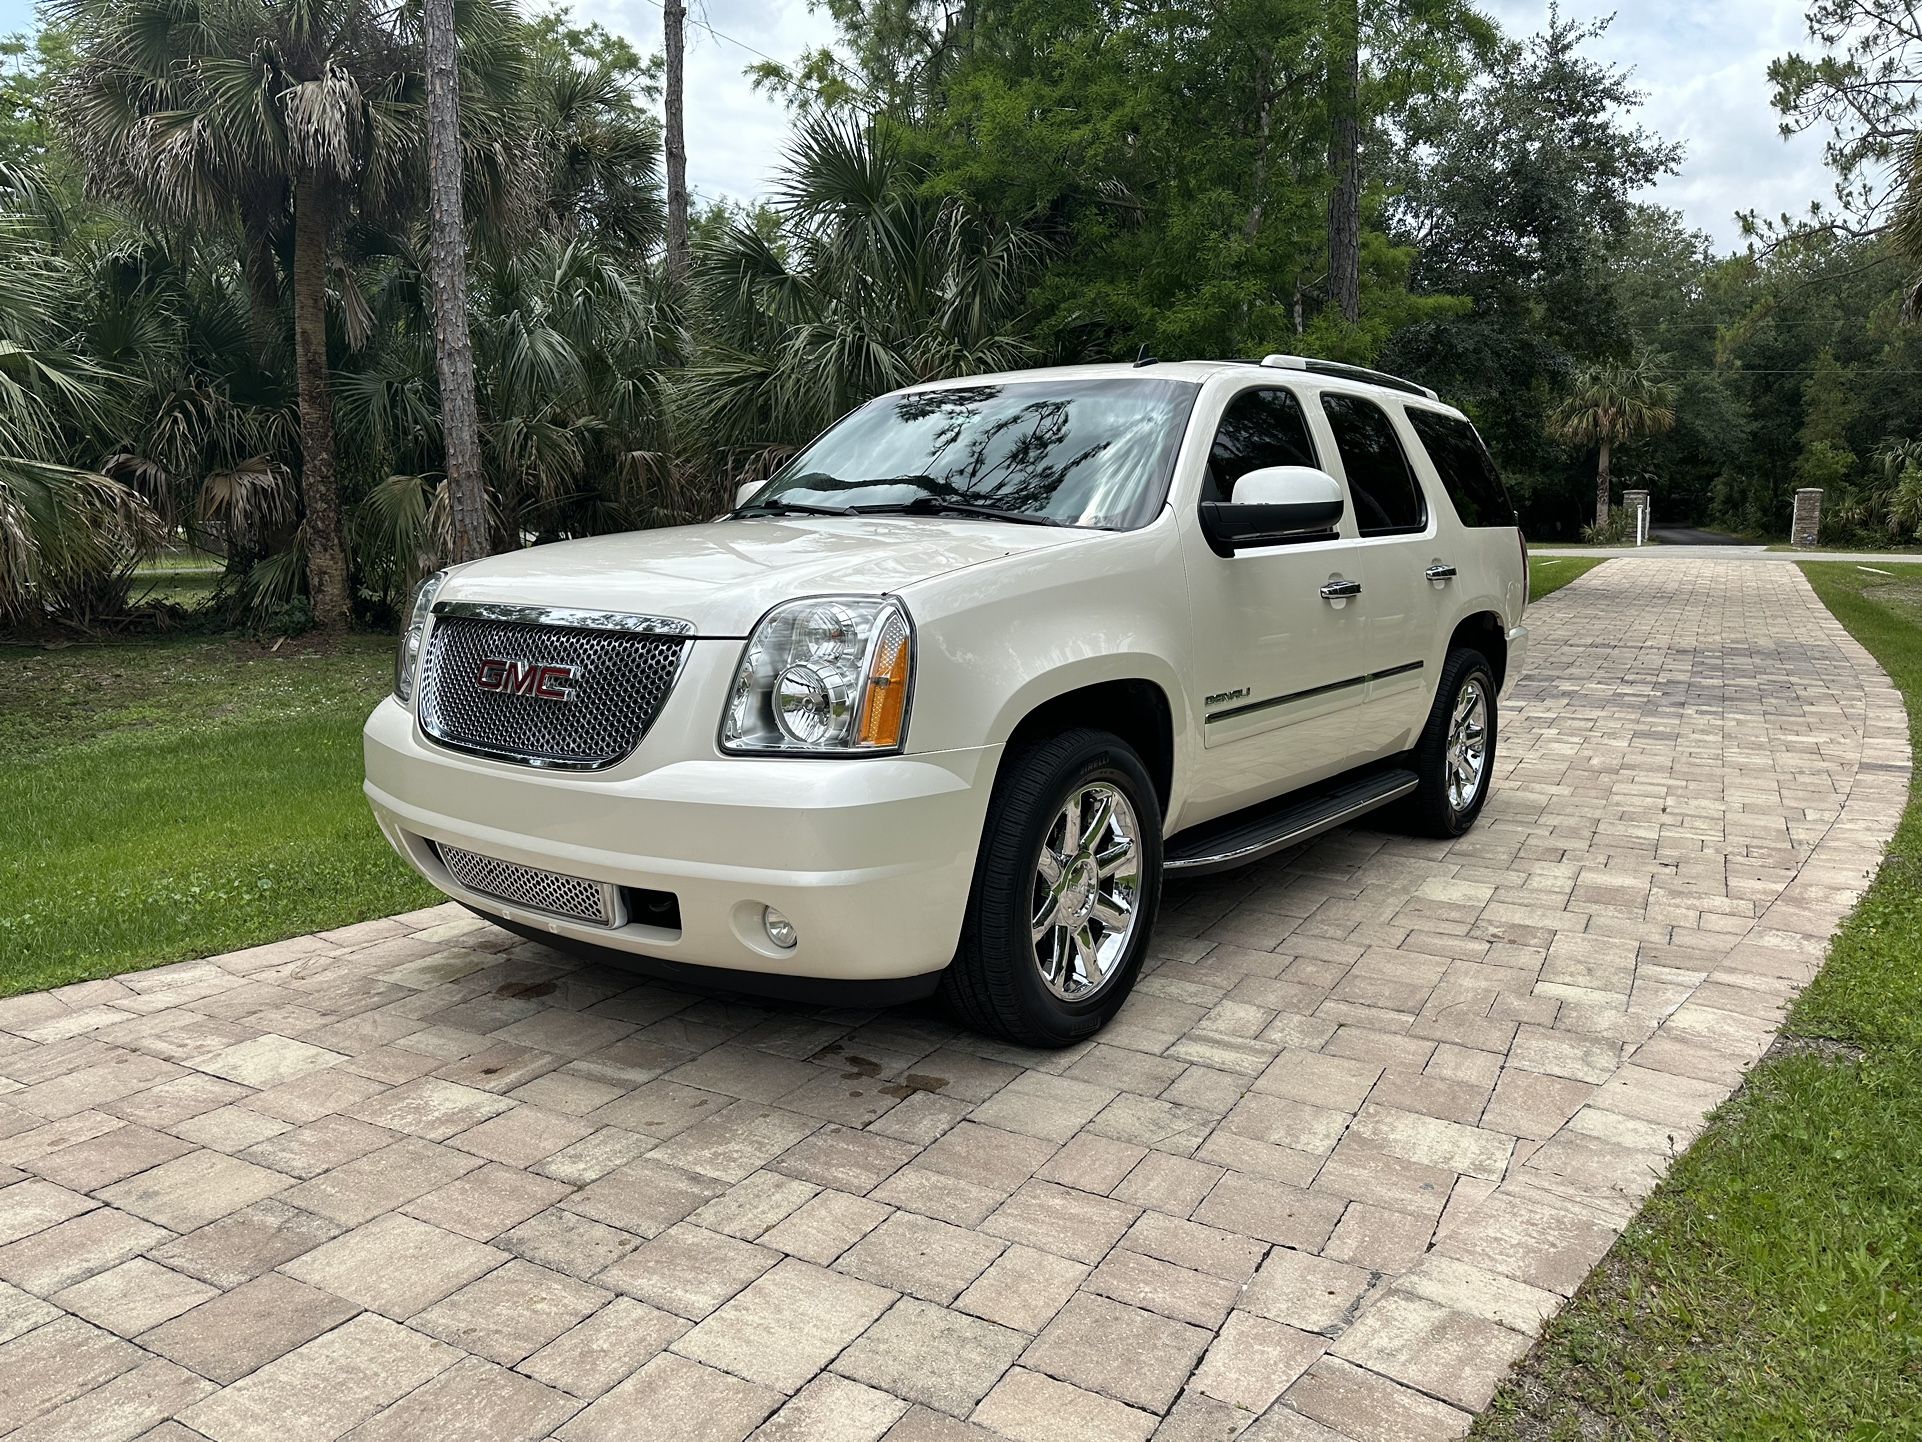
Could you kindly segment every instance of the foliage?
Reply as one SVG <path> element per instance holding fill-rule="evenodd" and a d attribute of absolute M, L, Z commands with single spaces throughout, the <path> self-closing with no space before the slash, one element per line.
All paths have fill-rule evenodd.
<path fill-rule="evenodd" d="M 1575 459 L 1545 424 L 1576 370 L 1588 362 L 1625 358 L 1638 341 L 1624 288 L 1645 272 L 1630 256 L 1655 244 L 1649 232 L 1658 223 L 1634 197 L 1679 164 L 1680 149 L 1633 123 L 1641 97 L 1624 70 L 1592 60 L 1581 52 L 1607 27 L 1555 17 L 1542 34 L 1505 45 L 1496 63 L 1465 90 L 1442 93 L 1417 106 L 1409 121 L 1413 140 L 1397 169 L 1397 194 L 1389 210 L 1390 234 L 1419 257 L 1412 280 L 1420 291 L 1465 296 L 1472 307 L 1464 317 L 1410 326 L 1393 338 L 1382 358 L 1387 368 L 1419 376 L 1468 410 L 1508 474 L 1530 534 L 1568 534 L 1588 511 Z"/>
<path fill-rule="evenodd" d="M 1401 0 L 1363 13 L 1361 319 L 1347 325 L 1325 305 L 1329 162 L 1327 11 L 1317 0 L 1196 0 L 1149 8 L 1076 0 L 827 0 L 839 45 L 759 72 L 795 104 L 794 143 L 770 201 L 695 216 L 696 272 L 684 289 L 663 283 L 658 60 L 560 9 L 522 19 L 507 0 L 463 0 L 463 107 L 481 446 L 498 538 L 507 545 L 699 517 L 847 409 L 894 385 L 964 370 L 1037 362 L 1302 351 L 1385 365 L 1464 405 L 1489 441 L 1533 536 L 1571 535 L 1592 512 L 1591 445 L 1550 424 L 1584 373 L 1649 357 L 1675 424 L 1610 446 L 1614 476 L 1653 491 L 1656 518 L 1781 534 L 1796 484 L 1822 484 L 1831 536 L 1881 544 L 1917 534 L 1922 485 L 1879 459 L 1922 415 L 1922 332 L 1900 320 L 1905 273 L 1893 240 L 1805 227 L 1745 256 L 1727 256 L 1641 194 L 1680 154 L 1640 124 L 1627 74 L 1587 56 L 1602 27 L 1553 16 L 1540 36 L 1506 39 L 1454 0 Z M 383 622 L 409 580 L 445 554 L 439 400 L 423 284 L 418 16 L 363 0 L 59 0 L 48 25 L 0 59 L 0 248 L 25 258 L 10 284 L 53 284 L 60 297 L 29 350 L 77 383 L 12 449 L 35 463 L 36 544 L 71 557 L 71 583 L 12 588 L 16 618 L 117 616 L 145 515 L 222 558 L 213 610 L 258 624 L 313 596 L 312 454 L 330 449 L 356 614 Z M 1902 130 L 1900 15 L 1881 0 L 1816 0 L 1816 25 L 1849 24 L 1881 49 L 1851 51 L 1872 115 L 1845 117 L 1821 96 L 1843 70 L 1782 71 L 1804 122 L 1839 125 L 1837 166 L 1860 170 Z M 297 266 L 295 190 L 325 175 L 324 265 Z M 332 448 L 317 443 L 320 403 L 339 421 Z"/>
<path fill-rule="evenodd" d="M 1044 249 L 1032 232 L 993 222 L 961 198 L 928 194 L 923 171 L 891 128 L 824 114 L 804 117 L 776 189 L 778 236 L 742 219 L 707 239 L 698 254 L 692 301 L 700 348 L 676 381 L 679 409 L 690 443 L 704 448 L 729 480 L 759 476 L 848 410 L 875 395 L 922 379 L 1014 367 L 1035 353 L 1024 337 L 1024 297 Z"/>
<path fill-rule="evenodd" d="M 1769 73 L 1784 135 L 1820 126 L 1829 132 L 1825 153 L 1837 180 L 1834 208 L 1813 205 L 1806 219 L 1784 218 L 1773 227 L 1776 234 L 1836 229 L 1856 234 L 1889 233 L 1913 267 L 1907 293 L 1910 309 L 1922 307 L 1922 11 L 1910 0 L 1812 0 L 1807 16 L 1809 37 L 1820 47 L 1814 57 L 1795 52 L 1771 62 Z M 1759 234 L 1766 228 L 1751 214 L 1748 225 Z"/>
<path fill-rule="evenodd" d="M 1549 433 L 1572 445 L 1597 447 L 1596 527 L 1605 528 L 1609 525 L 1611 450 L 1641 436 L 1670 429 L 1674 422 L 1674 387 L 1661 377 L 1652 358 L 1639 356 L 1628 362 L 1596 362 L 1583 367 L 1574 377 L 1567 394 L 1549 416 Z"/>
<path fill-rule="evenodd" d="M 27 221 L 17 217 L 0 222 L 8 263 L 0 268 L 0 622 L 28 620 L 54 608 L 82 620 L 117 607 L 138 554 L 158 538 L 159 519 L 137 491 L 81 462 L 111 420 L 117 376 L 74 350 L 81 293 L 74 267 L 38 242 Z"/>
<path fill-rule="evenodd" d="M 1832 941 L 1826 965 L 1790 1013 L 1787 1048 L 1750 1071 L 1739 1096 L 1718 1111 L 1567 1309 L 1549 1325 L 1535 1351 L 1474 1429 L 1481 1442 L 1612 1437 L 1688 1442 L 1774 1442 L 1791 1437 L 1886 1442 L 1915 1437 L 1922 1412 L 1922 1161 L 1913 1142 L 1922 1127 L 1922 912 L 1922 800 L 1915 791 L 1868 893 Z M 1803 566 L 1821 598 L 1901 688 L 1915 741 L 1922 744 L 1922 569 L 1884 577 L 1839 562 Z"/>

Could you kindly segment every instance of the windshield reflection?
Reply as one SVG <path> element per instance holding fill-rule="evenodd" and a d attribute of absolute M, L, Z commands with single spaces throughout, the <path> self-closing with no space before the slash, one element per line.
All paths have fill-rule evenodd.
<path fill-rule="evenodd" d="M 782 506 L 940 513 L 950 504 L 959 515 L 984 510 L 1072 525 L 1125 529 L 1144 524 L 1163 503 L 1174 458 L 1197 388 L 1191 381 L 1132 379 L 1014 382 L 928 389 L 880 399 L 853 413 L 800 454 L 742 509 Z"/>

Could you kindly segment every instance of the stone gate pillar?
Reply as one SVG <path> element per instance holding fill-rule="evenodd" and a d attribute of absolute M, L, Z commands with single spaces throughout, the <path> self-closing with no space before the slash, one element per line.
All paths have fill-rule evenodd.
<path fill-rule="evenodd" d="M 1645 533 L 1650 502 L 1650 492 L 1645 489 L 1630 489 L 1624 491 L 1624 509 L 1629 518 L 1629 532 L 1638 543 Z"/>
<path fill-rule="evenodd" d="M 1822 490 L 1818 488 L 1799 488 L 1794 494 L 1791 534 L 1791 543 L 1798 547 L 1812 547 L 1818 544 Z"/>

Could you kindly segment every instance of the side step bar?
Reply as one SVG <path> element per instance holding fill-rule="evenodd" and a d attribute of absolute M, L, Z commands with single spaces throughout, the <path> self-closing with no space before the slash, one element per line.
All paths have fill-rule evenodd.
<path fill-rule="evenodd" d="M 1195 876 L 1245 865 L 1347 823 L 1415 790 L 1420 780 L 1413 770 L 1397 768 L 1337 780 L 1327 785 L 1205 824 L 1169 838 L 1163 870 L 1170 875 Z"/>

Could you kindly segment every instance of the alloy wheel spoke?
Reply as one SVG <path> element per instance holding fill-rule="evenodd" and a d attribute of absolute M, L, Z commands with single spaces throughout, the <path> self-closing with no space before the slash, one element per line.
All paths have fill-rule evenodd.
<path fill-rule="evenodd" d="M 1104 880 L 1112 877 L 1122 868 L 1134 860 L 1137 850 L 1132 840 L 1124 839 L 1106 851 L 1098 853 L 1095 858 L 1098 876 Z"/>
<path fill-rule="evenodd" d="M 1093 918 L 1101 922 L 1104 928 L 1111 933 L 1125 932 L 1132 918 L 1132 906 L 1122 896 L 1104 894 L 1097 901 L 1092 912 Z"/>
<path fill-rule="evenodd" d="M 1055 925 L 1058 911 L 1058 904 L 1054 896 L 1048 896 L 1031 922 L 1031 938 L 1038 944 Z"/>
<path fill-rule="evenodd" d="M 1042 961 L 1044 976 L 1057 987 L 1067 985 L 1071 945 L 1068 930 L 1063 927 L 1054 927 L 1046 943 L 1046 953 Z"/>
<path fill-rule="evenodd" d="M 1110 824 L 1113 814 L 1113 802 L 1111 794 L 1104 793 L 1097 797 L 1095 804 L 1077 844 L 1076 850 L 1082 852 L 1092 851 L 1095 843 Z"/>
<path fill-rule="evenodd" d="M 1079 971 L 1087 987 L 1092 988 L 1102 980 L 1105 973 L 1091 929 L 1085 922 L 1072 935 Z"/>

